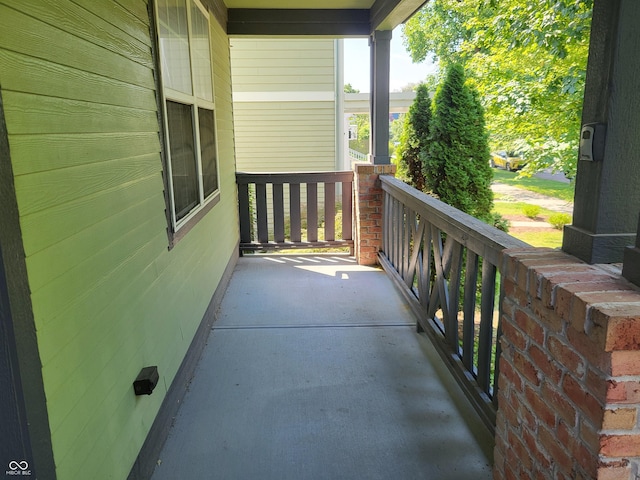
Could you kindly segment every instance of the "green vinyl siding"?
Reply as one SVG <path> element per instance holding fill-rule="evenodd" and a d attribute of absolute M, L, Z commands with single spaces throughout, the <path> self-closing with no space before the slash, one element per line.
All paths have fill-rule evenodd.
<path fill-rule="evenodd" d="M 233 39 L 231 48 L 234 92 L 234 112 L 238 171 L 330 171 L 336 169 L 336 114 L 335 41 L 330 39 Z"/>
<path fill-rule="evenodd" d="M 57 473 L 60 480 L 126 478 L 238 242 L 238 230 L 229 50 L 227 35 L 212 17 L 211 32 L 220 176 L 220 202 L 169 251 L 156 95 L 146 1 L 140 0 L 75 0 L 0 2 L 0 75 L 18 205 Z M 152 396 L 135 397 L 131 384 L 142 367 L 157 364 L 161 380 Z"/>

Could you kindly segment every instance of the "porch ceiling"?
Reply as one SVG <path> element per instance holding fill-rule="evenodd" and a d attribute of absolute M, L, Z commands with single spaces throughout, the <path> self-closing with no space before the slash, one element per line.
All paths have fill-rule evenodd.
<path fill-rule="evenodd" d="M 227 16 L 227 31 L 229 35 L 289 35 L 345 37 L 354 36 L 367 36 L 376 30 L 391 30 L 406 20 L 427 1 L 425 0 L 224 0 Z"/>
<path fill-rule="evenodd" d="M 376 0 L 225 0 L 225 3 L 228 8 L 234 8 L 253 9 L 257 8 L 264 9 L 370 9 Z"/>

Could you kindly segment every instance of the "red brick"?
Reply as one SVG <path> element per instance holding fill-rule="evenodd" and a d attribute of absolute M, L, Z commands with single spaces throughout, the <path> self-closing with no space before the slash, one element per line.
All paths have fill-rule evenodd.
<path fill-rule="evenodd" d="M 542 387 L 541 394 L 542 400 L 554 410 L 569 426 L 574 427 L 576 424 L 576 409 L 567 398 L 567 397 L 545 382 Z"/>
<path fill-rule="evenodd" d="M 593 423 L 598 424 L 602 421 L 603 413 L 603 407 L 597 399 L 590 392 L 586 391 L 585 387 L 582 385 L 570 375 L 565 375 L 563 382 L 563 389 L 566 394 L 576 405 Z"/>
<path fill-rule="evenodd" d="M 608 403 L 617 404 L 629 404 L 640 403 L 640 382 L 636 381 L 621 381 L 617 382 L 613 380 L 607 381 L 609 387 L 607 391 L 606 399 Z"/>
<path fill-rule="evenodd" d="M 523 351 L 526 349 L 527 340 L 523 332 L 513 325 L 511 322 L 507 321 L 508 322 L 503 322 L 502 327 L 503 338 L 506 338 L 513 345 L 520 350 Z"/>
<path fill-rule="evenodd" d="M 555 302 L 555 298 L 556 290 L 562 285 L 574 283 L 590 283 L 609 279 L 612 277 L 594 267 L 586 265 L 572 266 L 563 269 L 559 268 L 554 271 L 545 272 L 541 272 L 539 268 L 535 269 L 538 299 L 540 298 L 551 307 Z"/>
<path fill-rule="evenodd" d="M 559 365 L 550 358 L 547 353 L 537 346 L 533 345 L 528 349 L 528 353 L 533 363 L 539 370 L 543 372 L 547 379 L 551 382 L 555 384 L 559 382 L 562 375 L 562 371 Z"/>
<path fill-rule="evenodd" d="M 587 364 L 604 369 L 608 369 L 609 361 L 605 358 L 604 345 L 604 334 L 599 334 L 592 331 L 589 335 L 582 331 L 578 331 L 568 326 L 566 333 L 567 341 L 575 350 L 579 354 L 585 358 Z M 603 329 L 599 327 L 593 327 L 601 330 Z"/>
<path fill-rule="evenodd" d="M 526 447 L 519 437 L 515 435 L 514 431 L 510 431 L 508 435 L 508 440 L 511 447 L 517 458 L 519 463 L 526 471 L 530 471 L 532 467 L 532 460 Z"/>
<path fill-rule="evenodd" d="M 638 318 L 610 318 L 608 324 L 608 329 L 606 337 L 605 346 L 605 351 L 622 350 L 640 350 L 640 317 Z M 597 312 L 594 316 L 598 316 Z"/>
<path fill-rule="evenodd" d="M 552 467 L 552 463 L 543 451 L 541 450 L 535 437 L 528 429 L 524 429 L 522 434 L 522 438 L 531 455 L 533 458 L 534 462 L 539 469 L 548 471 Z"/>
<path fill-rule="evenodd" d="M 584 445 L 578 439 L 574 439 L 572 446 L 571 453 L 578 464 L 586 474 L 585 477 L 591 479 L 596 475 L 598 464 L 598 454 L 592 452 Z"/>
<path fill-rule="evenodd" d="M 544 330 L 540 324 L 526 312 L 522 310 L 518 309 L 515 313 L 515 322 L 525 334 L 540 345 L 543 345 L 544 341 Z"/>
<path fill-rule="evenodd" d="M 500 358 L 500 377 L 505 377 L 513 385 L 516 390 L 521 392 L 523 389 L 522 380 L 504 355 Z"/>
<path fill-rule="evenodd" d="M 584 418 L 580 418 L 579 435 L 582 442 L 593 452 L 599 452 L 600 438 L 598 430 L 589 421 Z"/>
<path fill-rule="evenodd" d="M 505 297 L 509 297 L 513 296 L 515 291 L 517 287 L 515 283 L 512 279 L 508 278 L 503 278 L 503 284 L 505 292 Z"/>
<path fill-rule="evenodd" d="M 544 329 L 555 333 L 559 333 L 563 331 L 565 322 L 558 316 L 552 308 L 545 307 L 542 301 L 538 299 L 532 299 L 529 307 L 533 313 L 535 318 L 537 319 Z"/>
<path fill-rule="evenodd" d="M 528 294 L 529 282 L 529 273 L 530 271 L 527 266 L 519 262 L 517 265 L 516 282 L 519 289 Z"/>
<path fill-rule="evenodd" d="M 588 265 L 581 263 L 578 259 L 573 259 L 574 263 L 567 264 L 540 266 L 536 266 L 533 268 L 537 286 L 536 292 L 541 299 L 549 306 L 553 306 L 555 298 L 555 290 L 559 284 L 576 281 L 580 281 L 584 274 L 594 274 L 593 268 Z"/>
<path fill-rule="evenodd" d="M 507 427 L 508 432 L 510 428 L 519 427 L 520 423 L 517 413 L 513 406 L 508 404 L 504 404 L 500 406 L 499 412 L 502 416 L 508 428 Z"/>
<path fill-rule="evenodd" d="M 548 336 L 546 346 L 549 352 L 556 361 L 572 372 L 578 377 L 582 377 L 585 372 L 585 366 L 581 357 L 563 340 L 555 336 Z"/>
<path fill-rule="evenodd" d="M 605 378 L 605 374 L 598 370 L 591 368 L 587 368 L 587 371 L 585 383 L 589 391 L 596 396 L 603 405 L 606 401 L 607 391 L 609 387 Z"/>
<path fill-rule="evenodd" d="M 611 352 L 611 376 L 634 375 L 640 375 L 640 350 L 633 351 L 615 351 Z"/>
<path fill-rule="evenodd" d="M 513 360 L 514 366 L 523 376 L 526 379 L 533 384 L 537 386 L 540 384 L 540 373 L 530 360 L 521 353 L 516 350 L 513 354 Z"/>
<path fill-rule="evenodd" d="M 537 417 L 540 422 L 547 425 L 552 428 L 554 428 L 556 419 L 555 413 L 551 407 L 542 397 L 540 393 L 527 386 L 525 390 L 525 396 L 528 404 L 533 415 Z"/>
<path fill-rule="evenodd" d="M 551 459 L 551 462 L 561 469 L 561 471 L 570 472 L 573 466 L 573 460 L 571 456 L 565 448 L 565 447 L 558 442 L 556 434 L 551 432 L 545 427 L 541 426 L 538 433 L 538 438 L 542 448 L 548 454 Z"/>
<path fill-rule="evenodd" d="M 520 402 L 518 408 L 518 417 L 522 425 L 534 431 L 537 427 L 537 419 L 534 415 L 530 408 L 524 403 Z"/>
<path fill-rule="evenodd" d="M 587 472 L 586 478 L 594 478 L 598 462 L 598 455 L 590 450 L 583 444 L 579 435 L 573 429 L 568 427 L 564 422 L 560 421 L 557 428 L 557 433 L 559 442 L 566 447 L 568 451 L 584 472 Z"/>
<path fill-rule="evenodd" d="M 602 435 L 600 442 L 600 454 L 607 457 L 619 457 L 640 456 L 640 435 Z"/>

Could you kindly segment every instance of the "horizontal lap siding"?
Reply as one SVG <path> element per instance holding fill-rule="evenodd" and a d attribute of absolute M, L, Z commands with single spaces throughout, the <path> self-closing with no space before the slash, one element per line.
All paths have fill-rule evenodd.
<path fill-rule="evenodd" d="M 297 39 L 291 40 L 233 39 L 231 52 L 233 68 L 234 93 L 266 95 L 270 92 L 287 95 L 292 93 L 297 101 L 238 101 L 234 103 L 238 171 L 261 171 L 265 172 L 292 171 L 335 170 L 336 160 L 336 122 L 335 101 L 323 99 L 335 96 L 334 41 L 318 39 L 307 40 Z M 319 92 L 324 96 L 322 101 L 313 101 Z"/>
<path fill-rule="evenodd" d="M 64 0 L 0 2 L 0 77 L 19 209 L 58 478 L 126 478 L 238 240 L 230 75 L 228 41 L 222 29 L 212 21 L 212 41 L 215 50 L 214 77 L 219 148 L 221 201 L 169 252 L 153 71 L 146 2 L 139 0 Z M 152 397 L 135 397 L 131 385 L 141 367 L 158 364 L 160 382 Z"/>

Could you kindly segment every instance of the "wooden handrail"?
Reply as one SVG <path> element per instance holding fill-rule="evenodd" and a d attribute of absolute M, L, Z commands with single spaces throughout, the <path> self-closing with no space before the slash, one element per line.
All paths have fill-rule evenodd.
<path fill-rule="evenodd" d="M 501 252 L 508 248 L 523 248 L 529 245 L 390 176 L 380 176 L 384 197 L 383 232 L 383 250 L 379 256 L 382 265 L 402 290 L 418 318 L 418 329 L 427 333 L 491 431 L 495 429 L 496 396 L 500 350 L 499 342 L 501 309 L 504 287 L 500 282 Z M 500 293 L 497 305 L 494 299 L 498 288 Z"/>

